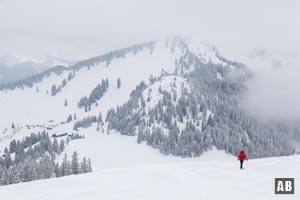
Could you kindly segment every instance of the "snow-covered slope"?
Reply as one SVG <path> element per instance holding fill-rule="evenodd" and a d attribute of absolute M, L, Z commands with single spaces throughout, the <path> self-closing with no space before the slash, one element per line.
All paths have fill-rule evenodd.
<path fill-rule="evenodd" d="M 238 200 L 242 199 L 247 200 L 275 200 L 284 199 L 295 200 L 300 198 L 299 185 L 297 182 L 300 178 L 300 174 L 297 167 L 300 163 L 300 157 L 296 156 L 251 160 L 246 164 L 246 169 L 241 171 L 238 167 L 238 163 L 235 158 L 227 155 L 224 152 L 212 151 L 203 156 L 210 159 L 196 160 L 189 162 L 185 160 L 177 160 L 175 161 L 171 158 L 162 156 L 150 149 L 141 150 L 145 147 L 131 143 L 131 150 L 120 148 L 117 154 L 112 154 L 110 160 L 116 164 L 113 168 L 108 168 L 88 174 L 64 177 L 6 186 L 1 187 L 0 194 L 1 198 L 8 199 L 39 200 L 65 200 L 70 199 L 75 200 L 90 199 L 88 200 L 98 199 L 115 200 L 119 199 L 170 200 L 182 199 L 197 200 L 201 199 L 212 200 L 225 199 Z M 294 177 L 296 182 L 295 195 L 289 195 L 283 196 L 274 194 L 274 177 Z M 144 155 L 145 158 L 137 157 L 139 164 L 125 163 L 126 152 L 130 153 Z M 111 146 L 107 145 L 104 150 L 110 152 L 115 151 L 114 141 L 118 144 L 129 142 L 130 138 L 125 138 L 126 142 L 113 138 L 109 138 Z"/>
<path fill-rule="evenodd" d="M 189 84 L 188 84 L 186 79 L 182 77 L 178 76 L 167 76 L 162 78 L 162 80 L 156 82 L 152 85 L 147 88 L 143 91 L 143 95 L 146 101 L 145 104 L 145 110 L 147 110 L 147 111 L 152 108 L 160 102 L 158 101 L 162 101 L 163 96 L 162 92 L 165 91 L 173 91 L 177 94 L 176 98 L 180 98 L 181 97 L 182 89 L 186 89 L 186 90 L 190 91 Z M 173 98 L 174 100 L 174 95 Z"/>

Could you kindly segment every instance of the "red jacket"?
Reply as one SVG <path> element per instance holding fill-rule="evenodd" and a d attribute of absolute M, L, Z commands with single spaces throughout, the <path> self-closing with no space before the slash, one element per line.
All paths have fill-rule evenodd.
<path fill-rule="evenodd" d="M 241 150 L 239 154 L 238 155 L 238 160 L 246 160 L 244 159 L 248 160 L 246 153 L 242 150 L 242 152 Z"/>

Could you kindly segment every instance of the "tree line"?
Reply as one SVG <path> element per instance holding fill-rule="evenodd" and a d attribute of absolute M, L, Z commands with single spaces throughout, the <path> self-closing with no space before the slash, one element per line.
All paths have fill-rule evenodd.
<path fill-rule="evenodd" d="M 4 185 L 25 182 L 42 179 L 65 176 L 67 175 L 85 173 L 92 171 L 91 160 L 84 158 L 80 161 L 78 157 L 78 153 L 75 151 L 69 161 L 66 154 L 61 164 L 55 161 L 56 157 L 64 151 L 65 147 L 65 141 L 61 139 L 60 143 L 56 138 L 52 142 L 48 134 L 44 131 L 39 133 L 33 133 L 28 137 L 21 140 L 14 140 L 10 142 L 9 149 L 5 148 L 3 156 L 0 157 L 0 185 Z M 72 136 L 76 139 L 81 136 L 75 134 Z"/>

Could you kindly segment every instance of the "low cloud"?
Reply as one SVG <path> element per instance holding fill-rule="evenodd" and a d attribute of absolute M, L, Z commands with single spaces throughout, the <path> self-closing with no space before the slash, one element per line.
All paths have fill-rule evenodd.
<path fill-rule="evenodd" d="M 248 83 L 248 91 L 244 95 L 241 104 L 242 109 L 248 112 L 255 118 L 259 120 L 286 120 L 293 121 L 300 120 L 300 62 L 294 57 L 282 61 L 277 57 L 274 59 L 261 59 L 257 62 L 252 62 L 252 68 L 254 75 L 252 79 Z"/>

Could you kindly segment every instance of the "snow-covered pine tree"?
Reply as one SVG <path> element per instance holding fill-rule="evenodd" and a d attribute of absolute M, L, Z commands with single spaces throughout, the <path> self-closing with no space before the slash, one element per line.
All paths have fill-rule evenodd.
<path fill-rule="evenodd" d="M 61 140 L 60 143 L 59 148 L 61 153 L 62 152 L 63 152 L 65 148 L 65 144 L 64 140 Z"/>
<path fill-rule="evenodd" d="M 121 86 L 121 79 L 119 77 L 117 80 L 117 88 L 118 90 Z"/>
<path fill-rule="evenodd" d="M 93 170 L 92 169 L 92 165 L 90 157 L 88 160 L 87 167 L 87 172 L 92 172 Z"/>
<path fill-rule="evenodd" d="M 72 174 L 80 174 L 80 167 L 78 155 L 77 151 L 74 151 L 73 155 L 72 156 L 71 166 L 72 170 Z"/>
<path fill-rule="evenodd" d="M 88 163 L 85 157 L 84 157 L 80 165 L 80 169 L 81 173 L 87 173 L 88 171 Z"/>
<path fill-rule="evenodd" d="M 53 95 L 54 97 L 57 93 L 57 90 L 56 85 L 52 85 L 51 90 L 52 97 Z"/>

